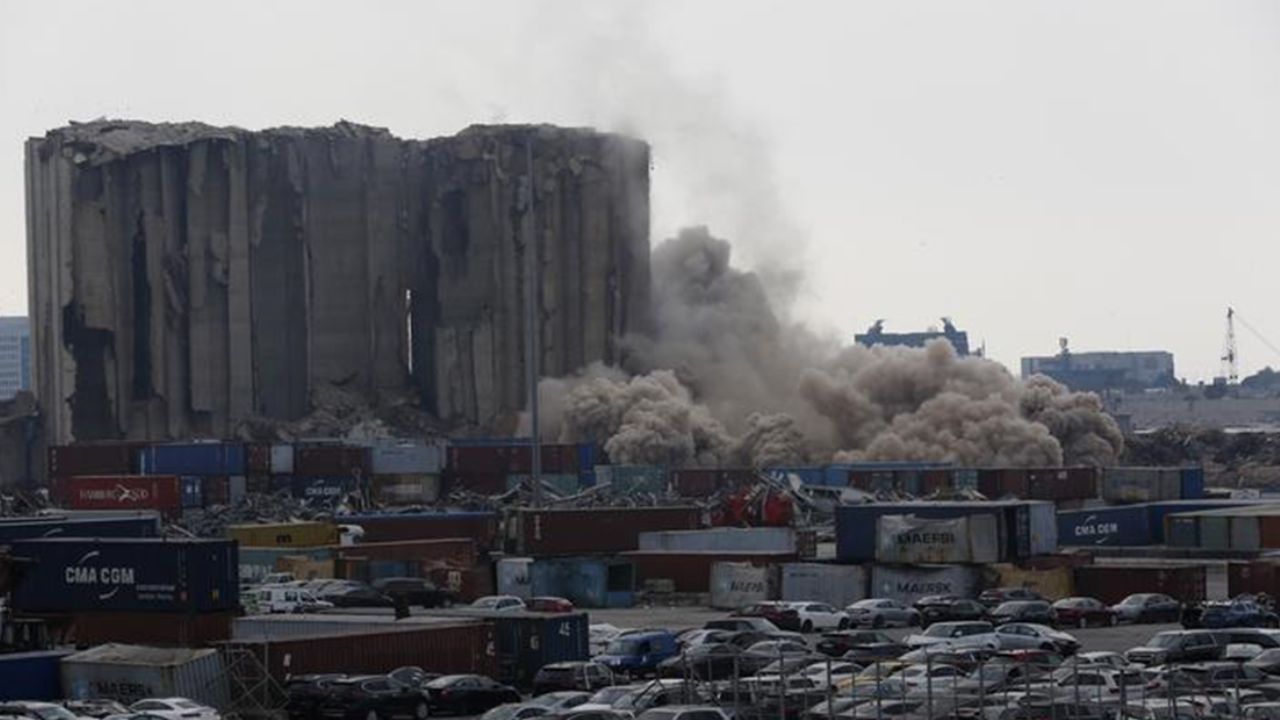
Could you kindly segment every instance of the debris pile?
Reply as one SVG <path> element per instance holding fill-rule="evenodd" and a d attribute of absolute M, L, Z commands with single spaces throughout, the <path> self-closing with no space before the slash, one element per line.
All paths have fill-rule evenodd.
<path fill-rule="evenodd" d="M 1155 466 L 1201 464 L 1205 467 L 1206 483 L 1211 486 L 1237 488 L 1280 488 L 1280 434 L 1260 432 L 1228 432 L 1217 429 L 1198 429 L 1175 426 L 1127 437 L 1122 464 Z"/>
<path fill-rule="evenodd" d="M 286 492 L 276 493 L 250 493 L 234 504 L 187 509 L 180 522 L 168 524 L 166 530 L 169 535 L 211 538 L 224 536 L 227 525 L 295 522 L 331 518 L 340 511 L 346 500 L 330 501 L 302 500 L 294 498 Z"/>

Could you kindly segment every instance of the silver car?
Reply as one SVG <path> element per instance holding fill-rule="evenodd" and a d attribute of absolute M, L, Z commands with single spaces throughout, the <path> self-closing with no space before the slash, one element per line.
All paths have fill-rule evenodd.
<path fill-rule="evenodd" d="M 848 606 L 845 610 L 851 624 L 855 626 L 880 628 L 897 626 L 904 627 L 915 627 L 921 625 L 921 616 L 919 612 L 894 599 L 873 598 L 856 602 Z"/>
<path fill-rule="evenodd" d="M 1040 649 L 1059 652 L 1065 655 L 1073 654 L 1080 647 L 1080 643 L 1074 636 L 1047 626 L 1033 623 L 1008 623 L 995 629 L 991 636 L 995 643 L 988 645 L 1000 650 Z"/>

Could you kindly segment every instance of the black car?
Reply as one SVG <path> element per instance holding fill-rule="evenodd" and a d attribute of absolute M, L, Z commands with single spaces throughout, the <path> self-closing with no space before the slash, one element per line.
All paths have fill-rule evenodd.
<path fill-rule="evenodd" d="M 1125 652 L 1125 659 L 1131 663 L 1153 666 L 1174 663 L 1202 662 L 1220 660 L 1226 647 L 1214 633 L 1206 630 L 1184 630 L 1159 632 L 1143 646 L 1132 648 Z"/>
<path fill-rule="evenodd" d="M 372 589 L 390 598 L 393 603 L 400 599 L 409 605 L 417 605 L 425 608 L 448 607 L 454 604 L 458 598 L 454 593 L 438 588 L 430 581 L 422 578 L 408 577 L 393 577 L 373 580 Z"/>
<path fill-rule="evenodd" d="M 724 643 L 695 646 L 684 653 L 667 659 L 660 663 L 657 669 L 660 678 L 679 678 L 690 677 L 701 680 L 720 680 L 733 677 L 736 670 L 745 675 L 749 662 L 743 660 L 743 649 L 731 644 Z M 749 667 L 756 667 L 755 660 L 751 659 Z"/>
<path fill-rule="evenodd" d="M 919 610 L 923 628 L 935 622 L 964 621 L 985 620 L 987 615 L 987 608 L 977 601 L 949 596 L 930 596 L 921 599 L 914 604 L 915 609 Z"/>
<path fill-rule="evenodd" d="M 1034 591 L 1026 588 L 1016 587 L 985 589 L 979 596 L 978 601 L 986 607 L 993 608 L 1003 603 L 1011 601 L 1041 601 L 1045 599 Z"/>
<path fill-rule="evenodd" d="M 430 710 L 432 714 L 447 714 L 470 715 L 478 714 L 505 703 L 517 703 L 521 701 L 521 695 L 513 688 L 499 683 L 487 677 L 478 675 L 446 675 L 431 681 L 424 686 L 429 699 Z"/>
<path fill-rule="evenodd" d="M 1257 668 L 1270 675 L 1280 675 L 1280 648 L 1272 648 L 1264 650 L 1256 656 L 1248 660 L 1246 664 Z"/>
<path fill-rule="evenodd" d="M 392 598 L 364 583 L 352 581 L 341 584 L 337 584 L 325 587 L 318 596 L 323 600 L 330 602 L 336 607 L 389 607 L 394 604 Z"/>
<path fill-rule="evenodd" d="M 989 612 L 989 619 L 995 625 L 1000 625 L 1011 622 L 1032 623 L 1046 625 L 1053 625 L 1054 615 L 1051 605 L 1045 600 L 1031 600 L 1029 601 L 1006 601 Z"/>
<path fill-rule="evenodd" d="M 327 692 L 320 705 L 320 716 L 326 720 L 393 720 L 397 718 L 406 718 L 410 720 L 425 720 L 430 710 L 427 693 L 418 686 L 406 684 L 386 675 L 368 675 L 336 679 L 327 683 Z"/>
<path fill-rule="evenodd" d="M 545 665 L 536 674 L 533 683 L 534 694 L 539 695 L 550 692 L 571 690 L 592 691 L 614 684 L 613 673 L 604 664 L 588 661 L 571 661 Z"/>
<path fill-rule="evenodd" d="M 817 643 L 816 648 L 820 653 L 832 657 L 855 661 L 864 660 L 868 661 L 892 659 L 906 651 L 906 646 L 894 640 L 884 632 L 873 630 L 845 630 L 825 633 Z"/>
<path fill-rule="evenodd" d="M 347 677 L 342 674 L 315 674 L 290 677 L 283 686 L 286 696 L 286 713 L 291 720 L 315 720 L 320 717 L 322 704 L 330 696 L 330 683 Z"/>

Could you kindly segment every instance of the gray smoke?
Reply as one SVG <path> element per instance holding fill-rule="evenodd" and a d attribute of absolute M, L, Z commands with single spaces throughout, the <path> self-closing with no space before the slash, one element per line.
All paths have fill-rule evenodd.
<path fill-rule="evenodd" d="M 711 236 L 705 228 L 692 228 L 654 248 L 652 256 L 654 329 L 651 334 L 623 339 L 629 354 L 623 369 L 592 366 L 576 377 L 544 381 L 540 386 L 546 439 L 601 442 L 614 462 L 673 466 L 786 465 L 810 462 L 879 460 L 944 461 L 973 466 L 1113 464 L 1123 446 L 1122 434 L 1094 394 L 1072 392 L 1042 376 L 1022 383 L 999 364 L 979 357 L 958 357 L 950 344 L 940 339 L 923 348 L 839 346 L 799 326 L 780 322 L 757 275 L 732 268 L 730 243 Z"/>

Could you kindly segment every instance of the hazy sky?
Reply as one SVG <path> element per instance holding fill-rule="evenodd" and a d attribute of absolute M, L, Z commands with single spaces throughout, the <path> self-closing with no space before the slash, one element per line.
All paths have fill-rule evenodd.
<path fill-rule="evenodd" d="M 1227 304 L 1274 343 L 1280 344 L 1277 273 L 1280 255 L 1280 4 L 1218 1 L 904 2 L 471 2 L 0 2 L 0 314 L 26 312 L 22 141 L 73 119 L 197 120 L 250 127 L 329 124 L 341 119 L 383 126 L 406 138 L 450 134 L 474 122 L 543 121 L 623 130 L 646 136 L 654 145 L 654 239 L 694 222 L 734 241 L 741 260 L 777 275 L 802 272 L 793 316 L 846 336 L 884 316 L 892 329 L 914 329 L 949 314 L 996 358 L 1015 368 L 1020 355 L 1053 353 L 1062 335 L 1077 349 L 1162 349 L 1174 351 L 1180 374 L 1196 380 L 1217 373 Z M 1242 371 L 1280 363 L 1280 357 L 1242 328 L 1238 329 Z"/>

